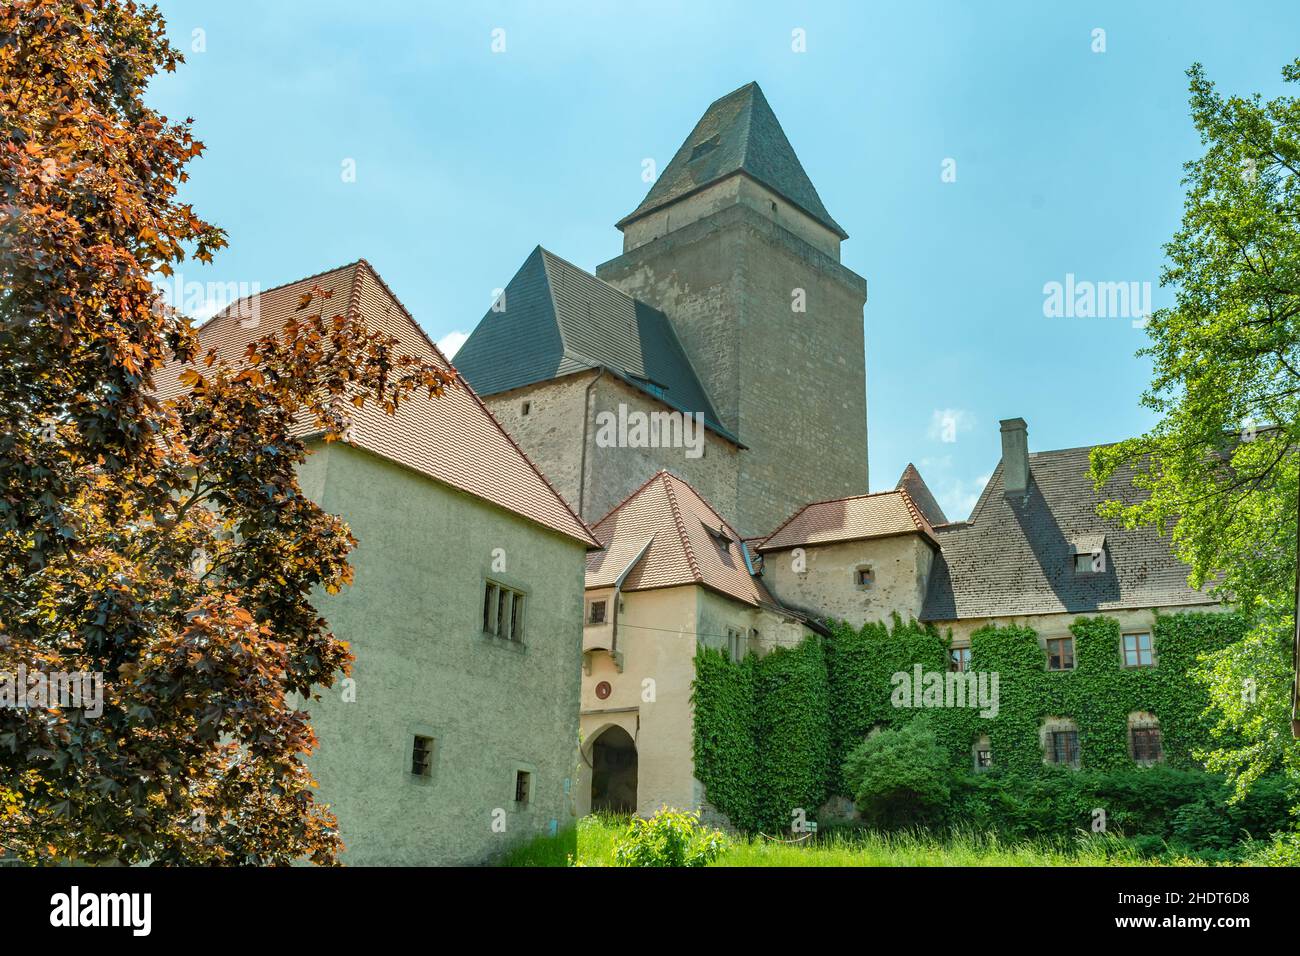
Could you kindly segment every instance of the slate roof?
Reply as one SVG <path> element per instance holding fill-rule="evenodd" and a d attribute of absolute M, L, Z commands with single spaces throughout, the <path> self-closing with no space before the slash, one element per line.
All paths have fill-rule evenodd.
<path fill-rule="evenodd" d="M 929 523 L 906 491 L 895 490 L 811 503 L 802 507 L 757 546 L 761 553 L 797 547 L 853 541 L 907 534 L 920 533 L 938 546 Z"/>
<path fill-rule="evenodd" d="M 586 525 L 510 437 L 471 388 L 461 380 L 433 400 L 417 391 L 391 417 L 369 402 L 363 409 L 353 409 L 353 444 L 592 547 L 598 544 Z M 287 318 L 296 314 L 300 296 L 316 285 L 333 295 L 321 301 L 329 316 L 355 307 L 372 329 L 384 331 L 400 341 L 405 351 L 447 368 L 452 367 L 365 259 L 258 293 L 256 300 L 258 319 L 255 327 L 240 316 L 249 314 L 248 300 L 237 301 L 199 329 L 200 357 L 216 347 L 219 363 L 241 363 L 248 344 L 257 337 L 278 332 Z M 187 391 L 177 380 L 184 366 L 173 362 L 156 374 L 158 396 L 166 400 Z M 295 431 L 300 435 L 309 435 L 315 424 L 304 422 Z"/>
<path fill-rule="evenodd" d="M 946 516 L 918 471 L 913 464 L 909 463 L 900 477 L 895 489 L 906 491 L 920 512 L 931 525 L 939 525 L 948 523 Z"/>
<path fill-rule="evenodd" d="M 618 223 L 619 229 L 661 207 L 741 172 L 785 198 L 845 240 L 849 236 L 829 214 L 757 83 L 750 83 L 712 103 L 638 207 Z"/>
<path fill-rule="evenodd" d="M 593 529 L 604 550 L 588 555 L 586 588 L 611 587 L 649 540 L 651 545 L 624 580 L 622 591 L 631 591 L 699 584 L 753 606 L 781 607 L 747 566 L 741 538 L 690 484 L 662 469 L 597 523 Z"/>
<path fill-rule="evenodd" d="M 668 318 L 660 312 L 538 245 L 505 287 L 503 309 L 488 311 L 455 356 L 457 368 L 481 395 L 491 395 L 590 369 L 603 368 L 671 408 L 688 413 L 701 412 L 708 427 L 734 443 L 740 443 L 721 423 Z"/>
<path fill-rule="evenodd" d="M 1114 610 L 1217 603 L 1207 595 L 1190 588 L 1186 582 L 1189 569 L 1171 554 L 1169 541 L 1148 528 L 1127 530 L 1096 515 L 1100 500 L 1139 501 L 1143 493 L 1131 486 L 1132 471 L 1124 467 L 1098 492 L 1088 476 L 1090 447 L 1029 454 L 1031 478 L 1027 496 L 1008 500 L 1003 491 L 1001 462 L 988 482 L 968 521 L 934 528 L 942 549 L 935 558 L 920 619 L 937 621 L 1046 613 L 1090 613 Z M 1106 569 L 1096 573 L 1076 573 L 1074 554 L 1087 552 L 1101 541 Z"/>

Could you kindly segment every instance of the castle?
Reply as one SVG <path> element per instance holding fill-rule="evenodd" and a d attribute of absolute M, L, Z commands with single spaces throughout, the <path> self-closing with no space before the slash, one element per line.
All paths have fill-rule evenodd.
<path fill-rule="evenodd" d="M 342 443 L 306 436 L 313 453 L 299 473 L 304 493 L 347 521 L 357 539 L 354 586 L 321 599 L 321 611 L 356 654 L 351 694 L 304 702 L 322 743 L 310 765 L 339 819 L 348 863 L 469 863 L 490 860 L 529 836 L 563 832 L 590 809 L 650 813 L 662 806 L 709 809 L 693 753 L 695 655 L 702 645 L 739 659 L 830 633 L 826 623 L 917 619 L 950 633 L 950 670 L 967 670 L 973 633 L 993 622 L 1033 627 L 1045 672 L 1080 667 L 1071 624 L 1101 612 L 1117 621 L 1110 665 L 1137 669 L 1161 666 L 1157 614 L 1217 607 L 1186 584 L 1187 570 L 1153 531 L 1121 529 L 1096 516 L 1099 500 L 1137 495 L 1126 471 L 1098 491 L 1087 477 L 1088 448 L 1032 452 L 1024 418 L 1001 422 L 1001 459 L 968 519 L 949 520 L 912 465 L 890 490 L 869 494 L 863 313 L 867 282 L 839 262 L 845 231 L 827 211 L 758 86 L 752 83 L 712 103 L 638 207 L 622 219 L 623 252 L 591 273 L 539 247 L 527 258 L 454 359 L 466 385 L 437 400 L 415 399 L 390 416 L 362 408 Z M 200 329 L 200 344 L 237 363 L 251 338 L 273 331 L 306 291 L 318 287 L 424 359 L 447 362 L 374 269 L 364 260 L 259 293 L 258 320 L 237 302 Z M 1088 765 L 1088 743 L 1070 713 L 1036 713 L 1043 762 Z M 1106 730 L 1141 764 L 1161 760 L 1161 715 L 1137 708 Z M 973 769 L 996 766 L 1003 756 L 981 735 L 970 742 Z M 181 393 L 179 366 L 159 377 L 163 398 Z"/>

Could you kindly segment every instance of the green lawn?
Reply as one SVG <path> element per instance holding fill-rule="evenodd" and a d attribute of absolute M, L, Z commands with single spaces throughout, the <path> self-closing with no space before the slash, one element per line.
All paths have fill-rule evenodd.
<path fill-rule="evenodd" d="M 944 839 L 917 833 L 866 833 L 849 836 L 829 835 L 816 841 L 794 845 L 775 843 L 762 839 L 735 839 L 713 866 L 733 867 L 850 866 L 1159 866 L 1112 839 L 1080 835 L 1075 844 L 1059 845 L 1032 843 L 1005 844 L 992 837 L 973 834 L 956 834 Z M 590 816 L 578 822 L 576 859 L 572 859 L 572 836 L 544 837 L 518 848 L 502 862 L 507 866 L 611 866 L 615 841 L 628 826 L 625 818 Z"/>

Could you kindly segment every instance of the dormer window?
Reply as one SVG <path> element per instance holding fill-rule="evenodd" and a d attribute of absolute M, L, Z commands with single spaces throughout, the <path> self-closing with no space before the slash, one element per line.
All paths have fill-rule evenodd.
<path fill-rule="evenodd" d="M 1072 541 L 1074 568 L 1076 574 L 1091 574 L 1102 573 L 1106 571 L 1105 537 L 1101 534 L 1081 535 Z"/>
<path fill-rule="evenodd" d="M 719 525 L 718 529 L 704 523 L 704 526 L 718 547 L 722 558 L 730 558 L 730 553 L 731 539 L 724 528 Z"/>
<path fill-rule="evenodd" d="M 706 155 L 719 146 L 720 142 L 720 136 L 716 134 L 713 136 L 700 142 L 695 145 L 689 158 L 688 162 L 692 162 Z"/>

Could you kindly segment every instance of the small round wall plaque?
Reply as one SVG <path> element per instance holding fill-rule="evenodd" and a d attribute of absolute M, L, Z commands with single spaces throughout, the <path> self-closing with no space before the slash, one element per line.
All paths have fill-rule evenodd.
<path fill-rule="evenodd" d="M 596 695 L 599 699 L 604 700 L 608 698 L 612 692 L 612 688 L 609 682 L 605 681 L 601 681 L 596 686 L 595 691 Z"/>

